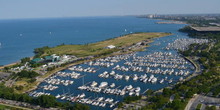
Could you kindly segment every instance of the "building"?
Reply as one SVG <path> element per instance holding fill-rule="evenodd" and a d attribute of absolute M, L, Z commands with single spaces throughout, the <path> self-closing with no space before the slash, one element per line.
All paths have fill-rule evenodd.
<path fill-rule="evenodd" d="M 43 57 L 45 58 L 45 61 L 50 62 L 55 62 L 60 60 L 60 57 L 55 55 L 56 54 L 52 54 L 54 55 L 48 56 Z"/>
<path fill-rule="evenodd" d="M 51 62 L 55 62 L 60 60 L 60 57 L 55 55 L 54 53 L 53 55 L 49 56 L 45 56 L 43 60 L 43 58 L 36 58 L 30 61 L 32 62 L 30 62 L 31 64 L 40 63 Z"/>
<path fill-rule="evenodd" d="M 112 45 L 110 45 L 105 48 L 110 49 L 116 48 L 116 46 Z"/>
<path fill-rule="evenodd" d="M 30 64 L 31 62 L 31 64 L 40 63 L 44 61 L 44 59 L 40 58 L 36 58 L 32 60 L 31 60 Z"/>

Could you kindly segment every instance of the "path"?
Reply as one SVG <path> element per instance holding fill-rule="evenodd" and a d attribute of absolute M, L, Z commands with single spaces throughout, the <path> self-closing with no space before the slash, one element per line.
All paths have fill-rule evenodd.
<path fill-rule="evenodd" d="M 191 98 L 186 107 L 185 106 L 185 110 L 195 110 L 198 104 L 203 104 L 201 108 L 205 108 L 206 105 L 210 105 L 219 106 L 220 104 L 220 98 L 210 97 L 202 95 L 196 95 L 195 97 Z"/>

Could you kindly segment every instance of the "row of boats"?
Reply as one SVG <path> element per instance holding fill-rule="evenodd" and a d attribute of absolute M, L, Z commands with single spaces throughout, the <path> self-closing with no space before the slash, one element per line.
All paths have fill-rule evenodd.
<path fill-rule="evenodd" d="M 94 62 L 90 61 L 92 62 L 88 62 L 88 65 L 92 66 L 96 66 L 109 67 L 114 65 L 114 63 L 112 62 L 100 62 L 98 61 Z"/>
<path fill-rule="evenodd" d="M 79 78 L 81 74 L 73 71 L 71 72 L 62 72 L 60 71 L 56 73 L 56 76 L 63 77 L 70 77 L 74 79 L 78 79 Z"/>
<path fill-rule="evenodd" d="M 136 62 L 138 61 L 134 62 L 136 61 L 130 62 L 128 61 L 123 64 L 127 65 L 131 67 L 127 68 L 132 70 L 130 71 L 137 71 L 142 72 L 143 71 L 142 66 L 148 67 L 152 67 L 157 68 L 155 67 L 160 68 L 170 68 L 175 69 L 173 68 L 178 69 L 187 69 L 187 67 L 185 65 L 171 64 L 155 63 L 144 63 L 143 61 L 141 62 Z M 118 64 L 115 68 L 119 70 L 120 70 L 120 66 Z M 140 66 L 141 67 L 136 67 L 138 66 Z M 124 68 L 124 67 L 125 66 L 121 67 Z M 135 67 L 136 64 L 137 66 Z"/>
<path fill-rule="evenodd" d="M 96 73 L 97 69 L 91 67 L 87 67 L 86 69 L 86 67 L 78 66 L 74 66 L 67 68 L 72 71 L 85 72 L 92 73 Z"/>
<path fill-rule="evenodd" d="M 58 88 L 58 86 L 56 86 L 49 84 L 51 85 L 45 85 L 41 87 L 45 90 L 49 90 L 52 91 Z"/>
<path fill-rule="evenodd" d="M 147 67 L 146 72 L 147 73 L 157 74 L 168 75 L 173 75 L 173 74 L 177 76 L 177 75 L 181 76 L 185 76 L 189 75 L 190 72 L 187 70 L 176 70 L 176 71 L 173 69 L 169 69 L 163 70 L 159 68 L 155 69 L 154 69 Z"/>
<path fill-rule="evenodd" d="M 62 85 L 66 86 L 70 85 L 74 83 L 74 81 L 70 80 L 66 80 L 62 79 L 64 80 L 57 78 L 51 77 L 47 79 L 43 82 L 53 85 Z"/>
<path fill-rule="evenodd" d="M 119 89 L 120 86 L 116 88 L 113 87 L 115 87 L 115 83 L 112 83 L 112 84 L 108 86 L 108 82 L 101 82 L 99 86 L 96 86 L 99 84 L 96 82 L 94 80 L 90 86 L 83 85 L 78 87 L 79 90 L 85 90 L 89 92 L 92 92 L 101 93 L 115 95 L 119 95 L 123 96 L 127 94 L 131 96 L 134 95 L 139 96 L 140 94 L 141 87 L 140 89 L 140 87 L 136 87 L 136 88 L 131 85 L 127 86 L 126 85 L 123 89 Z"/>
<path fill-rule="evenodd" d="M 43 95 L 52 95 L 49 93 L 43 92 L 39 92 L 33 91 L 35 92 L 32 92 L 28 95 L 34 97 L 39 97 Z"/>
<path fill-rule="evenodd" d="M 157 80 L 159 79 L 153 75 L 151 75 L 148 77 L 147 78 L 147 74 L 142 75 L 138 76 L 137 74 L 131 75 L 123 75 L 117 74 L 113 71 L 109 73 L 106 71 L 98 75 L 100 78 L 114 78 L 116 80 L 121 80 L 123 79 L 127 81 L 131 79 L 131 80 L 135 81 L 139 81 L 138 80 L 145 83 L 150 83 L 154 84 L 157 83 L 161 83 L 161 84 L 165 82 L 166 81 L 168 81 L 168 83 L 172 83 L 173 79 L 172 81 L 172 78 L 168 80 L 168 77 L 162 78 L 161 80 Z M 179 77 L 181 78 L 178 80 L 182 81 L 183 79 L 183 77 Z"/>
<path fill-rule="evenodd" d="M 114 99 L 112 98 L 96 97 L 93 99 L 90 98 L 92 97 L 85 98 L 86 96 L 84 93 L 76 95 L 76 96 L 69 95 L 66 93 L 61 95 L 59 94 L 58 94 L 54 97 L 61 100 L 66 100 L 72 102 L 77 102 L 79 103 L 92 105 L 102 107 L 106 107 L 108 104 L 111 109 L 113 107 L 120 102 L 118 101 L 114 101 Z M 49 93 L 41 92 L 37 92 L 36 91 L 32 92 L 28 95 L 34 97 L 39 97 L 43 95 L 52 95 Z"/>
<path fill-rule="evenodd" d="M 65 94 L 59 95 L 59 94 L 55 96 L 57 99 L 66 100 L 72 102 L 76 102 L 84 104 L 93 105 L 93 106 L 106 107 L 108 104 L 111 109 L 113 107 L 116 106 L 117 103 L 119 103 L 119 101 L 114 101 L 114 99 L 112 98 L 96 97 L 93 99 L 91 97 L 85 98 L 87 96 L 83 93 L 81 94 L 80 94 L 76 96 L 69 95 Z"/>
<path fill-rule="evenodd" d="M 185 39 L 187 38 L 182 39 L 184 38 L 180 39 L 176 39 L 173 43 L 168 43 L 168 45 L 165 49 L 169 50 L 172 49 L 184 51 L 188 49 L 188 47 L 192 44 L 196 44 L 194 43 L 198 44 L 202 44 L 207 43 L 210 41 L 208 39 L 204 39 L 190 38 Z"/>

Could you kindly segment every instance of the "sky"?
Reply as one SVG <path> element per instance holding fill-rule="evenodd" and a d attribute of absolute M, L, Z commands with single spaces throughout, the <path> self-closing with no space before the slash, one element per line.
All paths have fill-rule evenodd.
<path fill-rule="evenodd" d="M 220 13 L 220 0 L 0 0 L 0 19 L 9 19 L 32 18 L 40 18 L 63 17 L 72 17 L 93 16 L 114 16 L 133 15 L 156 14 L 195 14 Z"/>

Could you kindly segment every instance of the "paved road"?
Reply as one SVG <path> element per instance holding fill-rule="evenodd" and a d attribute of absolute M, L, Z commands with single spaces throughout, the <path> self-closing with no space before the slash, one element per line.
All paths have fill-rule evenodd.
<path fill-rule="evenodd" d="M 6 105 L 9 106 L 17 107 L 18 106 L 24 109 L 25 107 L 26 109 L 27 110 L 34 110 L 32 109 L 37 110 L 61 110 L 57 108 L 43 108 L 37 105 L 32 105 L 28 103 L 16 101 L 4 99 L 0 98 L 0 104 Z"/>
<path fill-rule="evenodd" d="M 198 104 L 205 104 L 200 108 L 204 109 L 206 105 L 212 105 L 219 106 L 220 104 L 220 98 L 208 97 L 209 96 L 197 95 L 195 96 L 191 99 L 190 100 L 187 105 L 185 109 L 186 110 L 195 110 Z"/>

